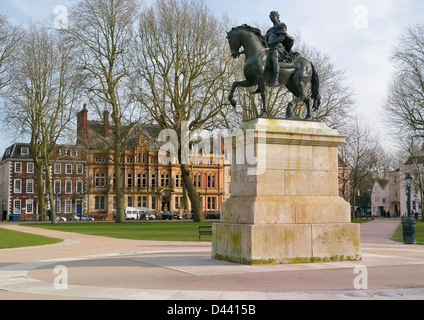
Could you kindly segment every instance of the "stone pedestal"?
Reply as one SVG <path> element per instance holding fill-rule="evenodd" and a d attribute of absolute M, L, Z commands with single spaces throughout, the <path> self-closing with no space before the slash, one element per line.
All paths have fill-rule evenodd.
<path fill-rule="evenodd" d="M 261 118 L 245 122 L 233 139 L 233 153 L 231 171 L 231 197 L 223 204 L 220 224 L 213 224 L 212 258 L 248 264 L 291 263 L 326 261 L 361 260 L 359 224 L 352 224 L 350 218 L 350 205 L 339 196 L 338 177 L 338 147 L 345 142 L 345 138 L 322 123 L 315 122 L 266 119 Z"/>

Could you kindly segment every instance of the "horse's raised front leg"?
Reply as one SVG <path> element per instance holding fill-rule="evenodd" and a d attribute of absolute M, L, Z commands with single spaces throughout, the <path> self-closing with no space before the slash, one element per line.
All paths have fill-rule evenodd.
<path fill-rule="evenodd" d="M 232 88 L 228 97 L 229 100 L 231 104 L 234 108 L 236 108 L 237 102 L 233 97 L 236 89 L 239 87 L 251 87 L 255 85 L 251 82 L 247 80 L 243 81 L 237 81 L 233 83 Z"/>

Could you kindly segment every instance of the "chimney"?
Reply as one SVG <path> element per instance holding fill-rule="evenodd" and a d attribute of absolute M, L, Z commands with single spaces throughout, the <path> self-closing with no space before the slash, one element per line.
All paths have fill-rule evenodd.
<path fill-rule="evenodd" d="M 85 103 L 84 106 L 83 110 L 78 113 L 77 116 L 77 144 L 79 144 L 83 143 L 87 141 L 88 135 L 88 115 L 87 106 Z"/>
<path fill-rule="evenodd" d="M 109 138 L 109 112 L 106 110 L 104 110 L 103 115 L 104 131 L 104 136 L 105 138 Z"/>

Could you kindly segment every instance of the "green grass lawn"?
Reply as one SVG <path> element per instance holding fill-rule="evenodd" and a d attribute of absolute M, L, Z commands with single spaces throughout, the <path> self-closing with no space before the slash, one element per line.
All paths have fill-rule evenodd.
<path fill-rule="evenodd" d="M 416 227 L 416 243 L 419 244 L 423 245 L 424 243 L 424 222 L 417 222 Z M 403 242 L 403 228 L 402 224 L 400 224 L 397 229 L 393 237 L 392 238 L 393 241 L 399 242 Z"/>
<path fill-rule="evenodd" d="M 182 221 L 174 222 L 159 222 L 129 222 L 120 224 L 111 222 L 92 222 L 74 223 L 68 222 L 55 225 L 49 224 L 27 224 L 27 226 L 51 229 L 61 231 L 73 232 L 98 236 L 103 236 L 123 239 L 146 240 L 171 241 L 198 241 L 198 226 L 211 226 L 214 222 L 207 222 L 199 223 Z M 202 236 L 202 241 L 211 241 L 211 236 Z"/>
<path fill-rule="evenodd" d="M 44 245 L 58 243 L 63 241 L 62 239 L 58 239 L 52 238 L 31 234 L 19 232 L 2 228 L 0 228 L 0 249 L 13 248 Z"/>

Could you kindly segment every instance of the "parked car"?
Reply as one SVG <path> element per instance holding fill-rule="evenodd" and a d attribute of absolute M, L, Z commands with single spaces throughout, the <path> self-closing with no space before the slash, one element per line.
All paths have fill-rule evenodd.
<path fill-rule="evenodd" d="M 176 220 L 182 220 L 182 216 L 181 218 L 178 214 L 174 213 L 173 215 L 173 219 Z"/>
<path fill-rule="evenodd" d="M 218 211 L 210 211 L 205 214 L 205 219 L 220 219 L 220 212 Z"/>
<path fill-rule="evenodd" d="M 151 213 L 146 213 L 144 217 L 145 220 L 156 220 L 156 215 Z"/>
<path fill-rule="evenodd" d="M 169 211 L 159 211 L 158 214 L 159 219 L 162 220 L 172 220 L 173 218 L 173 214 Z"/>
<path fill-rule="evenodd" d="M 71 221 L 94 221 L 94 218 L 90 217 L 87 215 L 78 215 L 76 214 L 72 216 Z"/>
<path fill-rule="evenodd" d="M 146 215 L 150 214 L 150 210 L 148 208 L 140 207 L 126 207 L 125 210 L 125 216 L 127 220 L 149 220 L 145 218 L 148 216 Z"/>
<path fill-rule="evenodd" d="M 57 216 L 56 217 L 56 221 L 66 222 L 67 220 L 65 217 Z"/>

